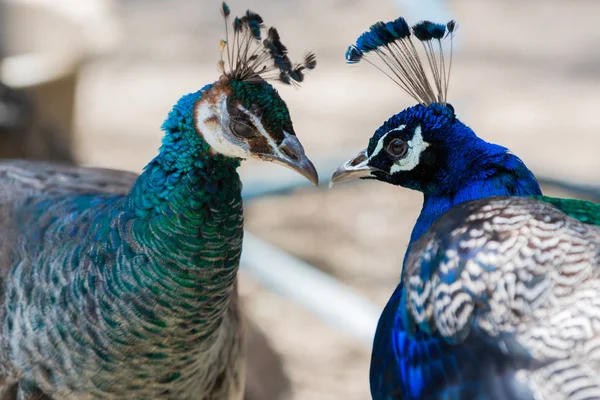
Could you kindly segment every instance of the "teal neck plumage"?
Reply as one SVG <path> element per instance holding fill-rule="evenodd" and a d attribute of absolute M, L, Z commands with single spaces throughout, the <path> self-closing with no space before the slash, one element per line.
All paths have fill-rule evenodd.
<path fill-rule="evenodd" d="M 206 90 L 210 89 L 212 85 L 207 85 L 199 91 L 182 97 L 171 111 L 162 128 L 166 132 L 158 155 L 147 165 L 130 194 L 128 204 L 138 217 L 147 218 L 160 213 L 163 208 L 168 204 L 172 206 L 171 201 L 182 195 L 188 196 L 190 203 L 185 206 L 193 206 L 194 201 L 203 202 L 217 191 L 217 185 L 220 181 L 239 180 L 236 170 L 240 163 L 239 160 L 229 158 L 210 152 L 210 146 L 196 131 L 194 116 L 194 108 Z M 228 187 L 220 187 L 227 191 Z"/>
<path fill-rule="evenodd" d="M 135 215 L 130 229 L 124 228 L 131 233 L 131 248 L 135 253 L 142 247 L 149 258 L 138 263 L 124 263 L 118 265 L 126 270 L 124 276 L 137 275 L 143 286 L 158 296 L 157 302 L 167 308 L 165 315 L 187 319 L 190 324 L 209 328 L 204 333 L 209 334 L 216 328 L 219 318 L 225 311 L 233 290 L 240 255 L 243 230 L 242 222 L 241 181 L 236 171 L 240 161 L 209 152 L 210 147 L 195 129 L 194 108 L 210 85 L 197 92 L 182 97 L 169 115 L 163 126 L 165 136 L 158 156 L 147 165 L 128 196 L 125 208 Z M 212 321 L 214 326 L 207 327 L 207 321 Z"/>
<path fill-rule="evenodd" d="M 23 321 L 29 328 L 9 322 L 3 334 L 10 338 L 12 359 L 18 360 L 17 371 L 26 371 L 29 366 L 42 362 L 53 377 L 62 377 L 60 393 L 92 393 L 94 398 L 115 397 L 115 387 L 123 398 L 194 398 L 209 391 L 222 376 L 222 368 L 236 358 L 240 339 L 235 290 L 235 283 L 242 247 L 243 221 L 240 179 L 236 171 L 239 161 L 213 153 L 195 127 L 194 110 L 204 91 L 184 96 L 173 109 L 163 127 L 165 135 L 159 155 L 150 162 L 127 195 L 98 193 L 39 196 L 20 206 L 14 218 L 17 238 L 28 238 L 11 250 L 16 264 L 9 288 L 15 306 L 6 311 L 10 321 Z"/>

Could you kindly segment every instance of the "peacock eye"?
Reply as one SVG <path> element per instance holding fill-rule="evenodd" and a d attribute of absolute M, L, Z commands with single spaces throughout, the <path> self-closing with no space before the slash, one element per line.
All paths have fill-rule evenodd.
<path fill-rule="evenodd" d="M 401 139 L 393 139 L 388 145 L 386 149 L 389 155 L 396 159 L 402 158 L 407 154 L 408 150 L 408 144 Z"/>
<path fill-rule="evenodd" d="M 238 136 L 238 137 L 247 138 L 253 137 L 255 133 L 255 129 L 251 126 L 239 121 L 233 121 L 231 125 L 231 128 L 234 134 Z"/>

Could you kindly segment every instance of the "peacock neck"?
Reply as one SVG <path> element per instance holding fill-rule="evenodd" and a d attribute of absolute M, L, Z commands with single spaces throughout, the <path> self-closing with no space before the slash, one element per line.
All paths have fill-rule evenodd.
<path fill-rule="evenodd" d="M 131 262 L 120 264 L 122 276 L 133 276 L 139 290 L 154 298 L 162 312 L 155 311 L 157 315 L 202 328 L 199 334 L 206 335 L 214 331 L 228 307 L 234 287 L 241 249 L 243 230 L 241 183 L 236 171 L 240 161 L 214 154 L 196 130 L 193 109 L 206 87 L 200 91 L 181 98 L 162 127 L 166 133 L 158 156 L 147 165 L 128 196 L 125 206 L 129 216 L 122 221 L 121 230 L 125 232 L 130 249 L 136 255 Z"/>
<path fill-rule="evenodd" d="M 197 131 L 195 117 L 195 108 L 197 103 L 202 100 L 203 94 L 211 88 L 211 84 L 194 93 L 182 97 L 169 114 L 162 127 L 165 133 L 159 153 L 144 169 L 129 196 L 128 204 L 138 217 L 145 219 L 151 218 L 161 214 L 162 209 L 180 205 L 179 202 L 187 202 L 181 197 L 185 195 L 190 202 L 184 206 L 189 209 L 197 206 L 196 201 L 203 203 L 212 199 L 218 192 L 226 195 L 235 190 L 222 182 L 239 181 L 236 170 L 240 163 L 237 159 L 228 158 L 213 152 L 210 146 L 202 137 L 202 133 Z"/>

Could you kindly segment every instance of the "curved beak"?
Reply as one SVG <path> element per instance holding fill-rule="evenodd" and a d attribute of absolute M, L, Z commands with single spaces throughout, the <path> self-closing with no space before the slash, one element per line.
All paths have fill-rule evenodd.
<path fill-rule="evenodd" d="M 329 187 L 331 188 L 334 184 L 354 179 L 370 177 L 372 176 L 372 172 L 379 171 L 378 169 L 368 165 L 367 148 L 356 155 L 356 156 L 346 162 L 335 171 L 331 177 Z"/>
<path fill-rule="evenodd" d="M 303 147 L 297 137 L 291 134 L 285 133 L 285 138 L 279 146 L 274 150 L 274 154 L 262 154 L 258 156 L 261 158 L 285 166 L 295 171 L 309 180 L 314 186 L 318 186 L 318 174 L 312 162 L 305 154 Z"/>

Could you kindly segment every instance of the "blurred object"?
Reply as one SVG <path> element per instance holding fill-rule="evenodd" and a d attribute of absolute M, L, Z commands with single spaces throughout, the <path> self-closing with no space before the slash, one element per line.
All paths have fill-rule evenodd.
<path fill-rule="evenodd" d="M 2 87 L 3 105 L 14 111 L 7 111 L 6 118 L 21 118 L 21 121 L 4 121 L 4 129 L 12 129 L 7 136 L 2 138 L 2 143 L 11 143 L 10 148 L 3 151 L 3 156 L 54 160 L 73 159 L 68 153 L 73 141 L 72 132 L 76 84 L 78 72 L 84 53 L 79 32 L 76 26 L 47 7 L 22 4 L 13 1 L 0 3 L 0 82 L 11 88 Z"/>
<path fill-rule="evenodd" d="M 247 371 L 246 384 L 244 400 L 286 400 L 291 398 L 291 383 L 283 367 L 283 363 L 280 355 L 274 350 L 265 334 L 256 323 L 246 317 L 247 325 Z"/>
<path fill-rule="evenodd" d="M 96 55 L 109 52 L 115 49 L 118 44 L 119 38 L 119 28 L 115 14 L 115 0 L 86 0 L 82 1 L 46 0 L 3 0 L 3 2 L 17 6 L 33 8 L 40 10 L 46 10 L 74 27 L 78 30 L 77 40 L 85 49 L 87 54 L 92 54 Z"/>
<path fill-rule="evenodd" d="M 69 144 L 64 136 L 55 125 L 44 123 L 40 121 L 39 113 L 36 106 L 30 97 L 23 91 L 10 88 L 0 83 L 0 158 L 18 158 L 66 162 L 72 162 L 73 158 Z"/>
<path fill-rule="evenodd" d="M 367 345 L 371 346 L 380 312 L 377 307 L 330 276 L 318 270 L 306 263 L 265 242 L 245 231 L 241 265 L 243 269 L 254 276 L 269 288 L 293 300 L 350 336 L 362 341 Z"/>
<path fill-rule="evenodd" d="M 550 177 L 538 176 L 538 182 L 543 186 L 548 186 L 553 188 L 556 190 L 560 190 L 569 193 L 559 197 L 571 197 L 598 202 L 600 202 L 600 187 L 596 185 L 591 185 L 583 183 L 571 182 Z M 544 194 L 546 191 L 544 188 Z"/>

